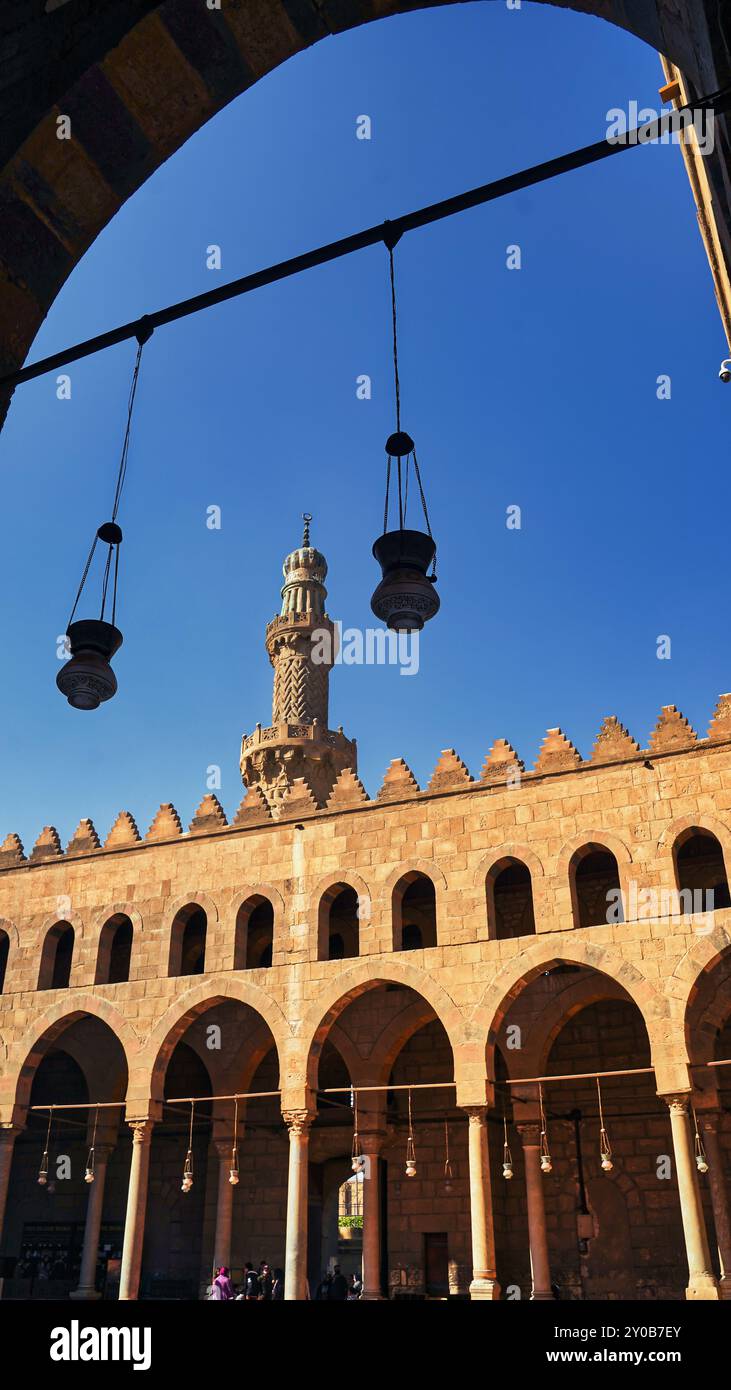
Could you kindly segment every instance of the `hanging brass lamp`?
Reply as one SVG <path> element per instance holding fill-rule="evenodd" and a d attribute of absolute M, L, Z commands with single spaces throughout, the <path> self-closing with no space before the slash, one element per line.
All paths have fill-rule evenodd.
<path fill-rule="evenodd" d="M 383 533 L 373 544 L 373 554 L 381 568 L 382 578 L 372 596 L 371 607 L 374 615 L 395 631 L 419 631 L 439 611 L 440 601 L 435 589 L 436 577 L 435 567 L 436 545 L 433 539 L 414 441 L 401 427 L 400 393 L 395 284 L 393 249 L 397 239 L 388 230 L 384 237 L 389 253 L 396 416 L 396 429 L 386 441 L 387 466 Z M 418 489 L 426 531 L 411 529 L 407 525 L 409 483 L 412 473 Z M 389 509 L 392 468 L 395 461 L 398 516 L 398 528 L 389 529 Z"/>
<path fill-rule="evenodd" d="M 118 689 L 117 680 L 111 665 L 112 658 L 122 645 L 123 636 L 116 624 L 116 616 L 120 545 L 123 538 L 122 531 L 116 520 L 126 474 L 132 418 L 141 361 L 142 348 L 151 335 L 152 327 L 144 320 L 140 320 L 137 332 L 138 348 L 128 403 L 127 419 L 111 519 L 99 527 L 93 540 L 67 627 L 66 636 L 70 658 L 57 674 L 56 685 L 72 707 L 84 710 L 92 710 L 113 697 Z M 91 568 L 98 541 L 109 548 L 103 565 L 101 589 L 101 608 L 99 617 L 73 620 Z M 111 622 L 104 620 L 108 598 L 111 606 Z"/>

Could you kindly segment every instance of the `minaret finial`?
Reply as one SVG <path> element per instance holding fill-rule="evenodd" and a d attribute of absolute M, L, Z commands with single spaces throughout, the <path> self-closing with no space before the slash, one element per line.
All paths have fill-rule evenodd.
<path fill-rule="evenodd" d="M 304 524 L 303 539 L 303 547 L 309 547 L 310 543 L 310 525 L 312 521 L 312 514 L 307 513 L 303 513 L 302 516 Z"/>

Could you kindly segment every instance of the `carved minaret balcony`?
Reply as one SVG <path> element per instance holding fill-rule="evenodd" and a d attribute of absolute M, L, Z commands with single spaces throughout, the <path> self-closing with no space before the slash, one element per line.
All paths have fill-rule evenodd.
<path fill-rule="evenodd" d="M 281 613 L 270 622 L 266 631 L 266 647 L 274 672 L 272 724 L 268 729 L 257 725 L 253 734 L 243 736 L 241 751 L 241 776 L 247 788 L 258 784 L 276 816 L 280 813 L 282 801 L 293 782 L 302 777 L 311 790 L 318 807 L 324 805 L 340 772 L 347 767 L 357 772 L 356 742 L 345 737 L 341 728 L 334 732 L 328 728 L 329 677 L 335 654 L 335 628 L 325 610 L 327 564 L 324 556 L 310 544 L 309 529 L 311 518 L 306 514 L 302 546 L 289 554 L 284 561 Z"/>

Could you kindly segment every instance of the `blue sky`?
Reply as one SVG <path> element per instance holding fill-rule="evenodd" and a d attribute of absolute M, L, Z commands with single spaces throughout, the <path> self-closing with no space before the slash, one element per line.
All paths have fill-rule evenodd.
<path fill-rule="evenodd" d="M 440 613 L 422 635 L 419 676 L 403 678 L 394 667 L 341 667 L 331 681 L 331 722 L 359 740 L 359 773 L 374 796 L 390 758 L 404 756 L 424 786 L 442 748 L 454 746 L 476 775 L 494 738 L 506 736 L 531 767 L 546 728 L 560 724 L 587 757 L 603 715 L 614 712 L 644 744 L 663 704 L 675 702 L 704 734 L 717 695 L 729 687 L 724 576 L 729 488 L 723 461 L 730 399 L 716 378 L 725 343 L 679 149 L 649 146 L 407 236 L 398 247 L 403 423 L 415 437 L 439 547 Z M 135 344 L 125 344 L 71 368 L 72 400 L 57 401 L 53 376 L 19 387 L 0 441 L 5 506 L 0 568 L 4 600 L 0 831 L 17 830 L 29 850 L 44 823 L 55 823 L 65 844 L 83 815 L 105 836 L 119 809 L 130 809 L 144 834 L 160 802 L 173 800 L 186 827 L 204 793 L 208 765 L 222 767 L 221 801 L 231 818 L 242 795 L 237 758 L 241 734 L 271 717 L 271 672 L 263 645 L 265 623 L 278 611 L 282 556 L 299 541 L 302 510 L 314 513 L 313 540 L 329 558 L 329 612 L 348 626 L 373 624 L 368 601 L 379 576 L 370 548 L 382 525 L 385 438 L 393 427 L 386 251 L 377 247 L 159 331 L 145 349 L 124 501 L 117 698 L 94 714 L 72 711 L 55 688 L 57 635 L 63 632 L 91 537 L 110 511 Z M 610 107 L 659 106 L 660 61 L 649 47 L 605 22 L 547 6 L 453 5 L 374 23 L 320 44 L 284 65 L 210 122 L 125 205 L 71 276 L 37 337 L 32 357 L 333 238 L 603 137 Z M 222 272 L 206 270 L 206 246 L 222 246 Z M 506 246 L 521 245 L 522 270 L 506 270 Z M 356 399 L 356 377 L 372 376 L 371 401 Z M 506 507 L 522 507 L 522 530 L 506 529 Z M 372 140 L 354 137 L 360 114 L 372 117 Z M 658 635 L 672 637 L 672 660 L 656 659 Z M 671 376 L 671 400 L 656 399 L 659 374 Z M 220 532 L 205 526 L 210 505 L 223 509 Z"/>

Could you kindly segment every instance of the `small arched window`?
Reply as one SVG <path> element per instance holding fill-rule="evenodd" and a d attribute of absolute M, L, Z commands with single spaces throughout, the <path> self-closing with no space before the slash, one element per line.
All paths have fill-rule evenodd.
<path fill-rule="evenodd" d="M 576 851 L 571 861 L 570 872 L 575 927 L 583 928 L 624 921 L 624 916 L 618 863 L 613 853 L 600 844 L 587 844 Z"/>
<path fill-rule="evenodd" d="M 273 950 L 274 913 L 272 904 L 269 900 L 259 895 L 254 895 L 242 904 L 237 913 L 234 956 L 234 969 L 242 969 L 263 968 L 271 966 Z"/>
<path fill-rule="evenodd" d="M 348 884 L 338 883 L 327 890 L 320 903 L 318 928 L 318 959 L 323 960 L 339 960 L 359 956 L 359 904 L 357 891 Z"/>
<path fill-rule="evenodd" d="M 398 951 L 420 949 L 437 946 L 436 895 L 434 883 L 426 874 L 413 871 L 405 875 L 394 888 L 392 902 L 393 949 Z"/>
<path fill-rule="evenodd" d="M 114 984 L 129 981 L 133 935 L 132 921 L 125 914 L 119 913 L 110 917 L 101 930 L 95 984 Z"/>
<path fill-rule="evenodd" d="M 505 940 L 536 934 L 531 875 L 526 865 L 520 859 L 508 857 L 492 867 L 488 876 L 486 886 L 489 936 L 493 939 Z"/>
<path fill-rule="evenodd" d="M 677 887 L 681 895 L 680 911 L 684 913 L 695 913 L 731 907 L 731 900 L 722 847 L 716 836 L 709 831 L 693 826 L 676 840 L 673 850 Z"/>
<path fill-rule="evenodd" d="M 55 924 L 47 932 L 42 951 L 38 985 L 38 990 L 67 988 L 69 986 L 75 938 L 73 926 L 67 920 Z"/>
<path fill-rule="evenodd" d="M 207 923 L 206 912 L 197 904 L 191 903 L 177 912 L 172 928 L 170 949 L 169 976 L 188 976 L 202 974 L 205 968 L 205 958 Z"/>

